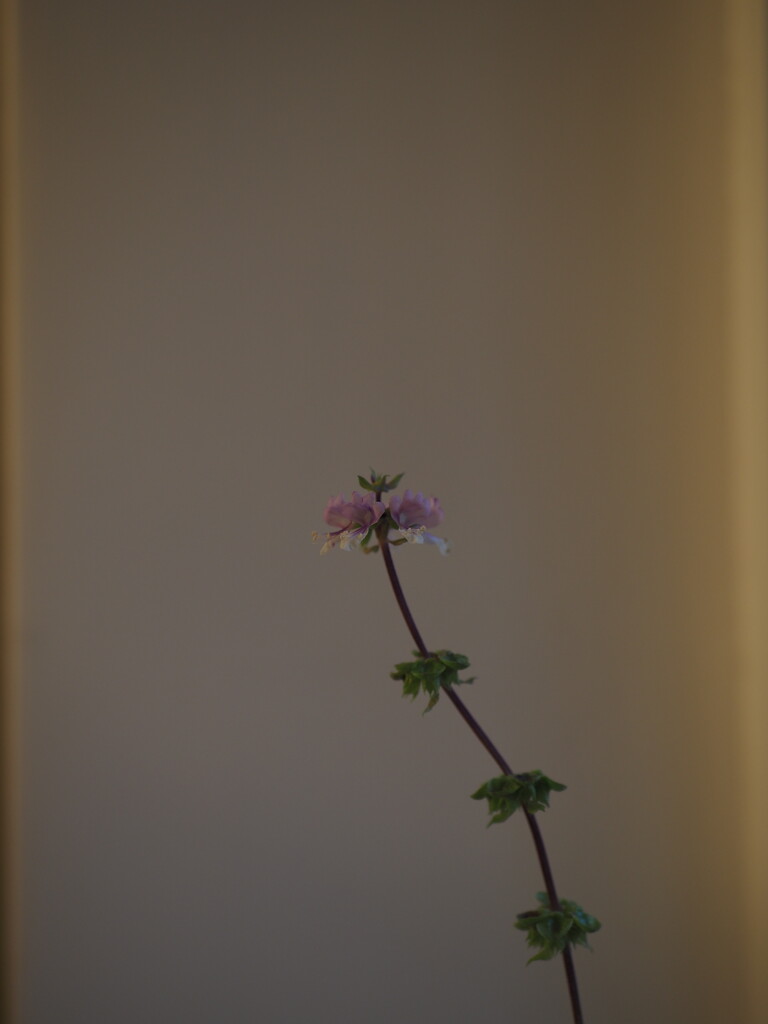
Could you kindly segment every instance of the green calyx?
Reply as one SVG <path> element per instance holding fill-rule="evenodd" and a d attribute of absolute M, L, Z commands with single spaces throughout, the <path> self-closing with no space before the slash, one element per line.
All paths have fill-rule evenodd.
<path fill-rule="evenodd" d="M 540 950 L 526 962 L 529 963 L 539 960 L 550 960 L 563 951 L 567 945 L 580 945 L 590 949 L 587 936 L 601 929 L 601 923 L 594 917 L 588 914 L 577 904 L 569 900 L 561 899 L 559 911 L 551 909 L 547 893 L 539 892 L 536 898 L 542 905 L 542 909 L 525 912 L 517 915 L 516 928 L 527 932 L 527 942 L 529 946 Z"/>
<path fill-rule="evenodd" d="M 400 473 L 390 480 L 387 475 L 378 475 L 375 470 L 371 469 L 369 479 L 359 474 L 358 479 L 359 484 L 364 490 L 374 492 L 385 493 L 394 490 L 398 485 L 404 474 Z"/>
<path fill-rule="evenodd" d="M 549 796 L 552 791 L 562 791 L 567 787 L 549 778 L 540 771 L 536 770 L 520 774 L 498 776 L 485 783 L 471 796 L 474 800 L 488 800 L 488 811 L 492 816 L 487 826 L 505 821 L 521 807 L 531 813 L 545 810 L 549 805 Z"/>
<path fill-rule="evenodd" d="M 408 696 L 414 699 L 422 692 L 430 698 L 424 713 L 433 708 L 439 699 L 441 689 L 460 684 L 471 684 L 475 678 L 459 679 L 458 672 L 469 667 L 469 661 L 466 656 L 446 650 L 440 650 L 425 657 L 415 650 L 416 661 L 397 664 L 391 678 L 403 681 L 403 697 Z"/>

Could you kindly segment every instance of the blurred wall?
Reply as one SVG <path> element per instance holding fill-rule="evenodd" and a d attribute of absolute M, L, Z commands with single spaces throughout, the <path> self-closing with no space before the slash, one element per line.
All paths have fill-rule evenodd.
<path fill-rule="evenodd" d="M 741 756 L 742 843 L 740 852 L 744 926 L 741 943 L 748 980 L 746 1012 L 748 1020 L 761 1021 L 768 1011 L 768 886 L 768 805 L 764 797 L 768 772 L 768 540 L 768 461 L 765 454 L 768 441 L 768 162 L 768 5 L 762 0 L 740 0 L 728 7 L 729 183 L 729 319 L 728 342 L 731 354 L 732 474 L 730 492 L 733 499 L 734 541 L 735 617 L 737 704 L 740 713 L 738 746 Z"/>
<path fill-rule="evenodd" d="M 743 911 L 737 651 L 732 499 L 733 387 L 729 344 L 727 6 L 720 0 L 370 3 L 20 0 L 20 374 L 22 485 L 20 739 L 20 1024 L 134 1024 L 138 1021 L 404 1024 L 568 1020 L 560 965 L 525 965 L 524 942 L 511 925 L 541 886 L 522 822 L 486 831 L 483 809 L 467 797 L 494 769 L 445 701 L 427 717 L 401 699 L 387 671 L 411 649 L 377 560 L 337 552 L 321 560 L 308 539 L 329 497 L 372 465 L 442 498 L 453 555 L 412 547 L 396 553 L 426 643 L 467 651 L 478 679 L 466 699 L 516 768 L 541 768 L 569 785 L 543 821 L 561 891 L 603 919 L 605 928 L 576 960 L 589 1024 L 747 1021 L 740 947 Z"/>

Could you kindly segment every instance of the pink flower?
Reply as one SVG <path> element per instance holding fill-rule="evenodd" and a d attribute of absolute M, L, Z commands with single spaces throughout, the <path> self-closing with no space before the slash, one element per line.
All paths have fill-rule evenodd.
<path fill-rule="evenodd" d="M 323 514 L 323 518 L 328 525 L 339 528 L 324 535 L 326 540 L 320 553 L 325 553 L 338 545 L 343 550 L 348 550 L 360 542 L 372 527 L 376 525 L 386 510 L 384 503 L 375 499 L 374 494 L 369 492 L 363 495 L 353 490 L 350 500 L 346 499 L 343 494 L 330 498 Z M 314 534 L 314 539 L 318 539 L 318 534 Z"/>
<path fill-rule="evenodd" d="M 389 511 L 393 521 L 403 537 L 412 543 L 431 543 L 437 545 L 443 554 L 447 553 L 448 547 L 446 541 L 427 532 L 427 528 L 436 527 L 442 522 L 444 515 L 438 499 L 434 497 L 426 498 L 421 492 L 414 494 L 409 488 L 402 497 L 395 494 L 390 500 Z"/>

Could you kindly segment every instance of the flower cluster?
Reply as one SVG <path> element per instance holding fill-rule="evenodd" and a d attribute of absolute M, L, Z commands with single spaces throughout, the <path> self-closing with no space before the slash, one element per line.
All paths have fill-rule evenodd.
<path fill-rule="evenodd" d="M 325 553 L 335 547 L 346 551 L 360 545 L 365 549 L 374 533 L 386 536 L 391 528 L 399 537 L 393 543 L 428 543 L 436 545 L 443 555 L 448 551 L 447 542 L 428 531 L 442 523 L 444 515 L 438 499 L 408 490 L 402 495 L 392 495 L 387 506 L 371 488 L 364 494 L 354 490 L 349 500 L 342 494 L 329 499 L 323 514 L 326 524 L 336 528 L 324 534 L 313 533 L 313 539 L 325 538 L 321 553 Z"/>

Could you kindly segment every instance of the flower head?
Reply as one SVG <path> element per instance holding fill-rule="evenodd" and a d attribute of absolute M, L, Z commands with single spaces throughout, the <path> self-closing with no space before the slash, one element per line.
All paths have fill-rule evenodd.
<path fill-rule="evenodd" d="M 408 542 L 421 544 L 426 543 L 435 544 L 444 555 L 448 550 L 447 542 L 427 531 L 443 522 L 444 514 L 438 499 L 408 490 L 402 495 L 391 495 L 388 506 L 381 500 L 382 496 L 396 487 L 403 474 L 398 475 L 390 480 L 388 476 L 378 476 L 372 469 L 370 480 L 358 476 L 363 493 L 354 490 L 349 500 L 343 494 L 330 498 L 323 514 L 325 522 L 334 529 L 322 535 L 324 543 L 320 553 L 325 553 L 335 547 L 347 550 L 360 544 L 365 552 L 375 551 L 392 528 L 399 538 L 388 542 L 398 545 Z M 377 543 L 369 547 L 372 534 L 377 525 Z M 312 539 L 317 540 L 322 536 L 314 531 Z"/>
<path fill-rule="evenodd" d="M 324 511 L 323 518 L 327 524 L 339 528 L 325 534 L 325 542 L 320 553 L 325 553 L 338 545 L 343 550 L 348 550 L 357 545 L 379 521 L 386 511 L 384 503 L 376 499 L 374 494 L 369 492 L 363 495 L 354 490 L 348 501 L 343 494 L 330 498 Z M 315 534 L 313 539 L 318 539 L 319 534 Z"/>
<path fill-rule="evenodd" d="M 436 545 L 443 554 L 447 553 L 448 547 L 445 540 L 427 532 L 427 528 L 437 527 L 445 517 L 438 499 L 434 497 L 425 498 L 421 492 L 415 494 L 408 488 L 403 496 L 395 495 L 390 499 L 389 512 L 394 523 L 403 538 L 412 543 L 431 543 Z"/>

